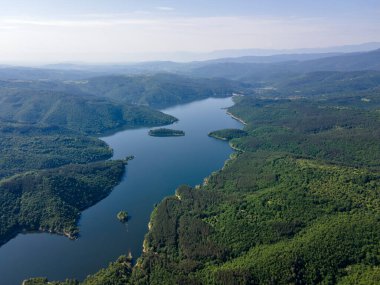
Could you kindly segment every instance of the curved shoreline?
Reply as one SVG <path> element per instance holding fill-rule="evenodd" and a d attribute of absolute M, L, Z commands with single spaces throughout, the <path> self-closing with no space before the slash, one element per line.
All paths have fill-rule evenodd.
<path fill-rule="evenodd" d="M 215 156 L 220 158 L 218 159 L 210 159 L 213 161 L 218 161 L 218 164 L 206 162 L 205 165 L 209 165 L 212 166 L 211 170 L 204 171 L 209 167 L 200 167 L 202 170 L 202 175 L 197 175 L 194 178 L 191 171 L 192 168 L 187 168 L 188 175 L 184 178 L 190 180 L 176 179 L 172 179 L 176 181 L 175 184 L 170 186 L 167 191 L 165 190 L 167 194 L 160 197 L 155 201 L 150 203 L 149 205 L 153 205 L 160 202 L 166 197 L 170 197 L 172 194 L 170 189 L 175 189 L 177 185 L 179 185 L 182 183 L 189 183 L 192 185 L 200 182 L 201 184 L 203 179 L 211 174 L 213 170 L 217 170 L 221 168 L 232 151 L 229 147 L 224 144 L 210 142 L 210 141 L 204 133 L 200 136 L 193 136 L 191 134 L 187 137 L 191 139 L 185 139 L 177 144 L 176 141 L 170 141 L 170 148 L 164 143 L 163 145 L 161 142 L 157 145 L 162 145 L 164 150 L 171 154 L 173 152 L 172 148 L 174 144 L 178 147 L 179 154 L 183 151 L 179 149 L 183 147 L 183 142 L 189 141 L 191 148 L 187 149 L 188 151 L 192 150 L 191 154 L 190 159 L 199 154 L 198 147 L 194 147 L 198 144 L 192 142 L 206 143 L 206 147 L 200 147 L 201 154 L 207 154 L 211 153 L 220 154 L 226 154 L 226 156 Z M 121 134 L 105 140 L 107 144 L 114 148 L 113 142 L 117 147 L 114 154 L 114 159 L 120 157 L 124 158 L 128 153 L 132 153 L 138 157 L 138 160 L 136 160 L 137 169 L 143 171 L 143 173 L 151 169 L 144 166 L 139 166 L 142 165 L 141 160 L 145 161 L 146 157 L 150 159 L 152 158 L 151 152 L 157 150 L 156 147 L 149 149 L 143 149 L 139 139 L 143 139 L 146 140 L 147 145 L 153 144 L 155 142 L 148 138 L 146 130 L 130 130 L 130 133 L 126 135 Z M 202 111 L 199 118 L 199 115 L 197 120 L 187 116 L 189 122 L 185 122 L 184 127 L 184 131 L 190 126 L 186 124 L 191 124 L 192 127 L 199 125 L 199 128 L 206 126 L 207 132 L 220 129 L 224 127 L 235 128 L 241 128 L 241 123 L 240 123 L 230 119 L 230 116 L 227 116 L 226 111 L 223 107 L 232 106 L 233 103 L 230 99 L 226 101 L 220 101 L 223 103 L 219 103 L 212 101 L 202 103 L 203 100 L 197 104 L 207 105 L 210 111 L 206 110 L 203 115 Z M 143 225 L 138 227 L 142 228 L 141 233 L 137 233 L 139 234 L 138 245 L 132 244 L 134 255 L 136 259 L 141 256 L 144 251 L 149 251 L 148 244 L 144 243 L 144 237 L 147 233 L 148 229 L 146 225 L 149 223 L 149 217 Z M 134 231 L 134 224 L 139 218 L 141 213 L 136 211 L 137 210 L 133 208 L 139 207 L 133 204 L 129 205 L 132 202 L 126 202 L 127 204 L 123 202 L 123 206 L 116 206 L 117 210 L 127 208 L 131 211 L 129 212 L 136 217 L 129 226 L 129 232 L 128 236 L 134 237 L 135 234 L 131 234 L 132 230 Z M 106 215 L 109 211 L 109 207 L 103 209 L 99 212 L 92 210 L 86 213 L 84 221 L 82 218 L 81 230 L 85 227 L 84 224 L 88 222 L 89 217 L 98 216 L 100 212 L 104 218 L 103 211 Z M 60 278 L 64 278 L 68 276 L 66 269 L 58 270 L 66 276 L 55 277 L 56 273 L 53 272 L 53 275 L 49 274 L 50 266 L 42 276 L 47 276 L 51 280 L 56 280 Z M 118 205 L 119 201 L 123 201 L 120 198 L 126 196 L 123 192 L 125 193 L 125 191 L 116 191 L 110 198 L 115 200 L 115 194 L 118 199 L 112 202 L 112 203 L 116 202 Z M 127 179 L 124 181 L 130 181 L 126 184 L 129 186 L 129 189 L 134 189 L 133 187 L 138 186 L 136 189 L 141 189 L 140 180 L 138 183 L 132 182 L 132 185 L 130 182 L 136 179 Z M 91 227 L 91 232 L 87 231 L 83 235 L 76 244 L 78 245 L 82 243 L 82 241 L 89 238 L 89 233 L 92 233 L 93 229 Z M 126 227 L 119 227 L 119 222 L 114 219 L 116 212 L 111 214 L 112 216 L 112 223 L 117 223 L 117 228 L 114 232 L 119 232 L 119 228 L 124 231 Z M 106 268 L 107 264 L 99 266 L 94 270 L 86 271 L 86 275 L 93 274 L 102 268 Z M 181 106 L 181 108 L 176 107 L 170 110 L 176 117 L 183 111 Z M 191 104 L 191 114 L 197 115 L 199 112 L 196 104 L 193 108 Z M 200 155 L 197 159 L 198 163 L 204 160 L 204 156 Z M 82 281 L 85 276 L 77 275 L 72 275 Z M 166 167 L 168 170 L 173 171 L 171 170 L 177 171 L 178 167 L 173 169 L 173 167 Z M 152 212 L 152 208 L 150 206 L 147 212 L 148 217 Z M 115 260 L 115 256 L 110 259 L 106 259 L 108 263 Z M 76 253 L 72 254 L 68 251 L 68 256 L 76 256 Z M 211 120 L 213 118 L 215 113 L 216 118 L 220 118 L 221 119 Z M 210 123 L 205 123 L 207 118 L 210 118 Z M 138 147 L 132 147 L 132 142 L 133 144 L 137 143 Z M 179 160 L 174 159 L 173 163 L 179 163 Z M 197 168 L 200 166 L 195 163 L 193 167 Z M 165 156 L 165 162 L 171 157 Z M 129 142 L 128 144 L 123 143 L 125 140 L 127 143 L 127 137 Z M 118 240 L 119 238 L 113 238 L 110 240 Z M 197 154 L 193 154 L 193 151 L 197 151 Z M 162 181 L 164 186 L 166 185 L 166 182 Z M 133 140 L 132 138 L 127 135 L 133 135 Z M 153 223 L 158 220 L 152 219 Z M 119 255 L 123 253 L 121 250 L 118 254 Z M 82 261 L 77 261 L 78 264 L 82 263 Z M 157 165 L 161 170 L 162 166 Z M 169 162 L 164 164 L 173 164 Z M 79 272 L 82 270 L 78 270 L 79 274 L 83 274 Z M 153 188 L 157 188 L 157 186 L 153 186 Z M 152 227 L 152 223 L 148 226 Z M 141 231 L 138 228 L 137 232 Z M 138 264 L 137 259 L 135 264 Z M 209 143 L 211 148 L 209 150 Z M 123 242 L 125 246 L 125 239 Z M 28 274 L 26 277 L 31 276 Z M 89 256 L 93 256 L 90 253 Z M 66 266 L 69 268 L 72 266 Z M 184 111 L 189 112 L 185 109 Z M 119 237 L 122 235 L 117 235 Z M 91 237 L 91 242 L 93 242 Z M 160 158 L 161 156 L 156 157 Z M 136 168 L 133 169 L 136 171 Z M 147 189 L 146 187 L 143 188 Z M 83 259 L 85 261 L 87 260 Z"/>
<path fill-rule="evenodd" d="M 234 146 L 229 142 L 229 146 L 235 151 L 230 154 L 230 155 L 228 159 L 225 160 L 223 167 L 213 172 L 204 178 L 202 185 L 197 185 L 192 189 L 201 189 L 202 186 L 207 186 L 209 180 L 211 176 L 218 172 L 223 170 L 232 160 L 236 159 L 239 153 L 243 152 L 243 150 L 241 150 L 235 146 Z M 143 254 L 138 257 L 136 264 L 137 267 L 140 266 L 141 260 L 142 255 L 149 253 L 150 250 L 147 237 L 148 237 L 149 233 L 151 232 L 154 221 L 155 216 L 151 216 L 151 217 L 148 223 L 148 230 L 144 238 L 142 247 L 143 247 L 142 253 Z M 162 203 L 165 199 L 172 198 L 179 199 L 177 200 L 181 201 L 181 196 L 177 193 L 177 189 L 174 195 L 167 196 L 162 199 L 158 204 Z M 247 125 L 243 120 L 226 111 L 226 114 L 230 116 L 232 118 L 238 121 L 244 125 Z M 209 136 L 216 139 L 224 141 L 228 141 L 226 138 L 222 138 L 215 136 Z"/>
<path fill-rule="evenodd" d="M 226 114 L 233 118 L 234 119 L 238 121 L 244 125 L 247 125 L 247 123 L 242 119 L 234 115 L 228 111 L 226 111 Z"/>

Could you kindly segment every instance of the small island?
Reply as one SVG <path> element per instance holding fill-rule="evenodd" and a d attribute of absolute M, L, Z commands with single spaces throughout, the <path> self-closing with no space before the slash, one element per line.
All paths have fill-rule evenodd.
<path fill-rule="evenodd" d="M 121 211 L 117 214 L 117 218 L 120 222 L 124 223 L 128 221 L 128 212 L 126 211 Z"/>
<path fill-rule="evenodd" d="M 150 130 L 148 134 L 151 136 L 162 137 L 171 137 L 184 136 L 185 134 L 185 132 L 181 130 L 177 130 L 164 128 L 157 128 L 159 129 L 154 129 Z"/>

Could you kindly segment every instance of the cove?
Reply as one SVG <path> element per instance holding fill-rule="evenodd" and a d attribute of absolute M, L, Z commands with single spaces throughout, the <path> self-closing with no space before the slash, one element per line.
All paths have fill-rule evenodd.
<path fill-rule="evenodd" d="M 130 251 L 135 259 L 141 254 L 144 236 L 148 230 L 147 225 L 154 206 L 167 196 L 174 195 L 175 189 L 182 184 L 194 186 L 202 183 L 204 178 L 222 167 L 232 150 L 227 143 L 207 136 L 209 132 L 224 128 L 241 128 L 241 123 L 228 116 L 223 108 L 233 105 L 232 98 L 218 99 L 212 98 L 161 110 L 178 118 L 178 122 L 169 127 L 182 130 L 187 134 L 182 137 L 153 137 L 148 135 L 149 128 L 137 129 L 122 131 L 102 139 L 114 149 L 114 159 L 124 158 L 129 155 L 134 155 L 135 159 L 129 162 L 122 180 L 109 196 L 94 206 L 83 212 L 79 222 L 80 236 L 78 240 L 72 241 L 62 236 L 43 233 L 20 234 L 0 248 L 0 285 L 20 285 L 25 278 L 45 276 L 52 280 L 63 280 L 67 278 L 75 278 L 80 280 L 106 266 L 117 257 Z M 115 216 L 121 210 L 127 210 L 130 217 L 127 224 L 121 224 Z"/>

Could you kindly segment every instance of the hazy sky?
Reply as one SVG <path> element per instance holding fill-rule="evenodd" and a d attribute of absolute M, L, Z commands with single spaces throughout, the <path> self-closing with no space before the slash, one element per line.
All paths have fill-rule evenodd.
<path fill-rule="evenodd" d="M 123 61 L 149 59 L 144 53 L 160 53 L 179 51 L 200 52 L 224 49 L 263 48 L 287 49 L 292 48 L 322 47 L 376 41 L 380 41 L 380 0 L 185 0 L 6 0 L 0 0 L 0 62 L 28 62 L 81 61 Z"/>

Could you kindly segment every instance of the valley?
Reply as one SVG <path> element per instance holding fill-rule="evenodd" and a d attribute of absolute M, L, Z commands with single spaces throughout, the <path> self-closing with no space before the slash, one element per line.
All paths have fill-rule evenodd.
<path fill-rule="evenodd" d="M 87 71 L 80 76 L 76 72 L 53 72 L 47 81 L 23 71 L 23 81 L 3 77 L 0 83 L 1 206 L 0 233 L 0 274 L 7 285 L 23 283 L 29 285 L 60 284 L 302 284 L 376 284 L 379 278 L 380 132 L 378 50 L 368 52 L 322 56 L 298 56 L 298 60 L 273 62 L 273 58 L 234 59 L 186 64 L 152 64 L 156 73 L 109 74 L 103 70 L 86 79 Z M 128 220 L 122 223 L 115 217 L 123 209 L 128 210 Z M 168 67 L 178 67 L 175 74 L 167 73 Z M 41 68 L 40 74 L 49 74 Z"/>

